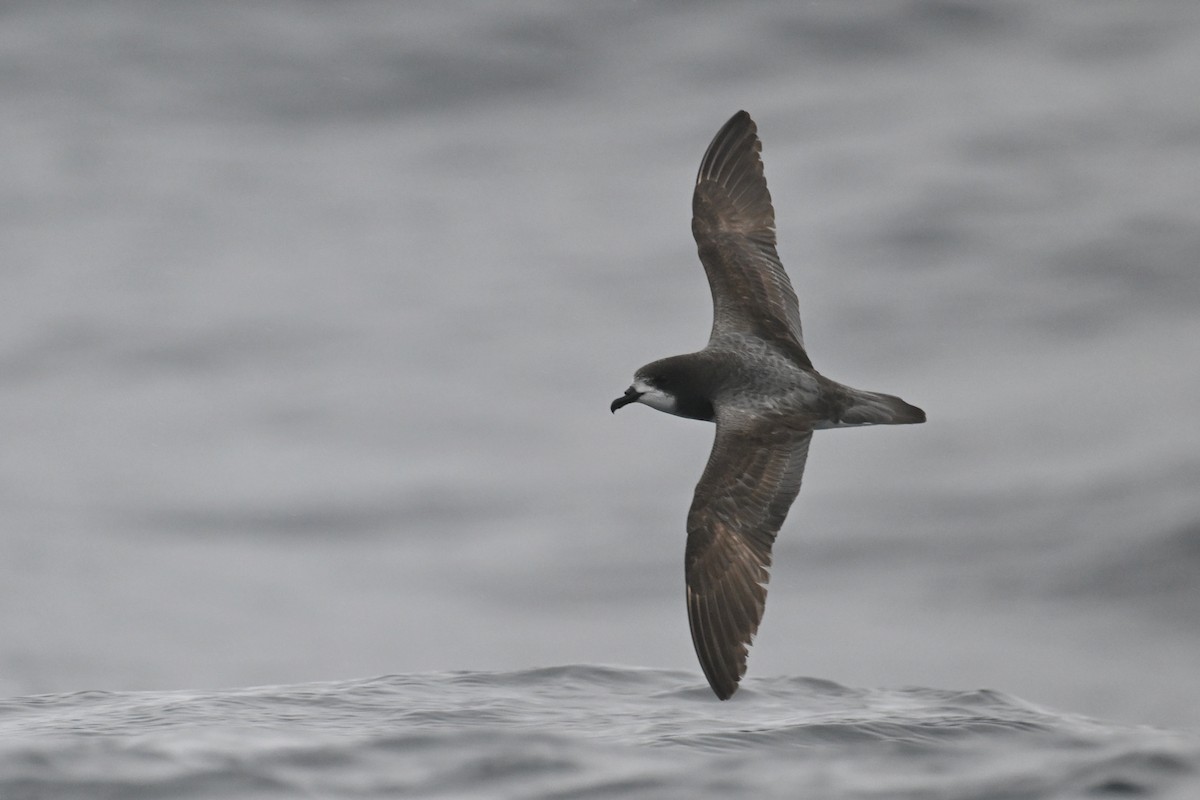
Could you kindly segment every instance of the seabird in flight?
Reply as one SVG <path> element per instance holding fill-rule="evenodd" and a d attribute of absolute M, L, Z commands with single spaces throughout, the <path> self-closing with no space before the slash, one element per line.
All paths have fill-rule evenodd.
<path fill-rule="evenodd" d="M 685 565 L 687 609 L 694 648 L 713 691 L 722 701 L 733 695 L 746 668 L 748 650 L 763 615 L 772 544 L 799 490 L 813 430 L 926 421 L 925 412 L 895 396 L 850 388 L 825 377 L 815 370 L 804 346 L 797 298 L 777 254 L 774 213 L 763 171 L 755 123 L 741 110 L 718 131 L 702 159 L 693 196 L 693 233 L 713 298 L 714 317 L 709 341 L 701 351 L 657 360 L 636 370 L 632 385 L 611 404 L 611 411 L 639 402 L 665 413 L 716 423 L 715 441 L 688 514 Z"/>

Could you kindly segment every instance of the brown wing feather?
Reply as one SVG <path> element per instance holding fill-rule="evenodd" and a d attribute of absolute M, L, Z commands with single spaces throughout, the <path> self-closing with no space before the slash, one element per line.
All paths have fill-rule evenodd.
<path fill-rule="evenodd" d="M 776 417 L 758 419 L 749 429 L 718 417 L 715 442 L 688 516 L 685 568 L 689 622 L 696 652 L 709 684 L 721 700 L 732 696 L 745 670 L 749 646 L 763 616 L 773 542 L 800 488 L 812 431 L 793 427 Z"/>
<path fill-rule="evenodd" d="M 760 158 L 761 146 L 754 123 L 745 111 L 740 111 L 723 126 L 708 148 L 700 166 L 693 198 L 693 234 L 709 281 L 714 303 L 713 336 L 729 331 L 753 333 L 787 347 L 805 366 L 812 366 L 805 353 L 797 298 L 776 250 L 774 213 Z"/>

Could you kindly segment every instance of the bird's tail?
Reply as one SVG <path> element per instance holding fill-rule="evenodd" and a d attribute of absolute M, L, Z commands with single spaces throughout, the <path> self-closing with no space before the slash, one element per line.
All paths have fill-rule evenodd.
<path fill-rule="evenodd" d="M 922 409 L 908 403 L 896 396 L 847 388 L 846 402 L 835 425 L 835 427 L 880 424 L 912 424 L 926 422 L 926 414 Z"/>

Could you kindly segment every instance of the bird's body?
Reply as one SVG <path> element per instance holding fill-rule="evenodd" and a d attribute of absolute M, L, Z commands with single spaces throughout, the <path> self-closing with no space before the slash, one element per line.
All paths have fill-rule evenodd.
<path fill-rule="evenodd" d="M 924 412 L 891 395 L 853 389 L 822 376 L 814 368 L 804 345 L 797 299 L 775 249 L 774 213 L 759 157 L 760 146 L 753 121 L 743 110 L 730 119 L 715 137 L 702 161 L 693 197 L 693 232 L 712 292 L 715 318 L 708 345 L 698 352 L 661 359 L 640 368 L 625 395 L 612 403 L 612 411 L 636 401 L 667 413 L 717 423 L 715 442 L 688 515 L 685 567 L 689 621 L 698 658 L 712 688 L 722 700 L 732 695 L 745 670 L 748 648 L 762 618 L 773 541 L 798 492 L 813 430 L 879 424 L 906 424 L 926 421 Z"/>

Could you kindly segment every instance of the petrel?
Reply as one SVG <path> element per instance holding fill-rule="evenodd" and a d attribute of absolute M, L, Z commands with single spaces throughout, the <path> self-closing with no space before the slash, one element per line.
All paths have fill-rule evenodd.
<path fill-rule="evenodd" d="M 797 298 L 776 251 L 774 210 L 765 180 L 756 126 L 747 112 L 739 111 L 720 129 L 704 154 L 694 188 L 692 230 L 713 298 L 713 323 L 708 343 L 701 351 L 657 360 L 636 370 L 632 385 L 610 405 L 612 411 L 635 402 L 677 416 L 717 423 L 714 443 L 688 514 L 685 571 L 687 608 L 693 644 L 704 674 L 716 695 L 723 700 L 732 696 L 745 672 L 749 648 L 763 615 L 773 542 L 799 490 L 813 430 L 926 421 L 925 411 L 891 395 L 854 389 L 824 377 L 814 367 L 804 345 Z"/>

